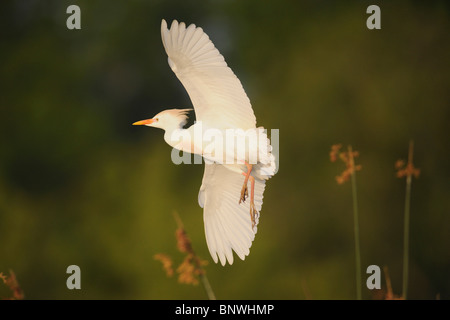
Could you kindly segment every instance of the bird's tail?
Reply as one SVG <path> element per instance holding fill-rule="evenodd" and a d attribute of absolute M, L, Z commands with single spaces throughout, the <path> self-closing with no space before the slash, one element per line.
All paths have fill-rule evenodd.
<path fill-rule="evenodd" d="M 272 145 L 270 140 L 267 135 L 266 130 L 263 130 L 260 134 L 259 139 L 263 139 L 262 145 L 267 148 L 264 148 L 263 152 L 259 152 L 259 159 L 258 163 L 254 167 L 254 175 L 258 178 L 262 180 L 266 180 L 270 179 L 274 175 L 275 175 L 278 170 L 278 157 L 274 154 Z M 265 129 L 261 127 L 257 129 Z"/>

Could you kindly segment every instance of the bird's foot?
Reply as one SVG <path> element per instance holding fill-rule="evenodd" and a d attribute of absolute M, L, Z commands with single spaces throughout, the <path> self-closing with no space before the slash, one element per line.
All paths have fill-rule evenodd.
<path fill-rule="evenodd" d="M 245 177 L 245 178 L 241 192 L 240 200 L 239 201 L 239 205 L 241 202 L 245 202 L 245 201 L 248 196 L 248 192 L 247 183 L 251 176 L 250 176 L 252 169 L 252 165 L 251 165 L 246 162 L 245 163 L 246 167 L 247 165 L 247 173 L 242 172 L 242 176 L 243 174 Z M 253 180 L 253 177 L 252 178 Z"/>
<path fill-rule="evenodd" d="M 251 200 L 250 207 L 250 214 L 252 225 L 252 229 L 254 229 L 256 225 L 256 219 L 258 218 L 259 214 L 259 213 L 255 208 L 254 202 L 252 201 Z"/>
<path fill-rule="evenodd" d="M 247 184 L 244 184 L 241 191 L 241 197 L 240 195 L 239 205 L 241 202 L 245 202 L 245 201 L 248 196 L 248 191 Z"/>

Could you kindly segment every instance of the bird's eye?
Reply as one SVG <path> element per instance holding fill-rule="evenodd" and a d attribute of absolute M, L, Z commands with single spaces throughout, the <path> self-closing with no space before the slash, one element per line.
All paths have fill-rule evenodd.
<path fill-rule="evenodd" d="M 159 121 L 159 118 L 155 118 L 156 121 Z"/>

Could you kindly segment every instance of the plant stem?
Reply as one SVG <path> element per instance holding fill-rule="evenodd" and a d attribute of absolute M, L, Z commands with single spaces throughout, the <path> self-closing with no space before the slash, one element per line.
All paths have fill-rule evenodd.
<path fill-rule="evenodd" d="M 354 229 L 355 247 L 355 255 L 356 277 L 356 287 L 357 299 L 360 300 L 362 299 L 361 286 L 361 261 L 360 248 L 359 225 L 358 213 L 357 202 L 357 198 L 356 177 L 356 173 L 353 155 L 352 148 L 350 145 L 348 148 L 350 164 L 353 169 L 351 173 L 352 194 L 353 202 Z"/>
<path fill-rule="evenodd" d="M 403 286 L 402 295 L 405 300 L 407 299 L 408 282 L 409 264 L 409 236 L 410 214 L 410 203 L 411 193 L 412 175 L 410 172 L 407 176 L 406 183 L 405 205 L 404 218 L 404 237 L 403 260 Z M 408 160 L 408 165 L 412 166 L 413 160 L 413 142 L 411 139 L 409 147 Z"/>
<path fill-rule="evenodd" d="M 411 182 L 411 176 L 407 176 L 406 189 L 405 203 L 404 222 L 404 237 L 403 260 L 403 286 L 402 295 L 405 300 L 407 299 L 408 280 L 409 262 L 409 235 L 410 213 L 410 204 Z"/>
<path fill-rule="evenodd" d="M 200 275 L 200 277 L 201 279 L 206 292 L 209 300 L 216 300 L 215 294 L 214 293 L 211 287 L 207 277 L 205 273 L 204 273 Z"/>

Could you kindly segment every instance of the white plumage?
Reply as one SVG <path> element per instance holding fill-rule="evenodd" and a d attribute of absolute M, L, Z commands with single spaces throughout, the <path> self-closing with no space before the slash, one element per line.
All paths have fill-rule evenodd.
<path fill-rule="evenodd" d="M 249 250 L 255 237 L 259 218 L 257 215 L 255 227 L 252 228 L 252 223 L 249 214 L 249 202 L 238 203 L 240 189 L 244 181 L 244 176 L 238 173 L 232 172 L 224 166 L 219 164 L 206 165 L 202 183 L 199 194 L 199 204 L 204 210 L 204 220 L 207 243 L 210 253 L 216 263 L 219 259 L 223 266 L 228 259 L 228 263 L 233 264 L 233 256 L 231 250 L 232 248 L 243 261 L 249 253 Z M 263 195 L 265 185 L 265 180 L 261 180 L 255 179 L 255 204 L 257 212 L 261 211 Z"/>
<path fill-rule="evenodd" d="M 217 129 L 236 128 L 247 129 L 256 127 L 256 119 L 249 100 L 239 80 L 233 72 L 227 65 L 223 57 L 215 47 L 203 29 L 192 24 L 187 29 L 184 23 L 178 23 L 175 19 L 172 23 L 170 31 L 167 27 L 166 21 L 162 20 L 161 28 L 162 40 L 168 57 L 168 61 L 170 66 L 187 91 L 195 109 L 196 120 Z"/>
<path fill-rule="evenodd" d="M 135 123 L 165 129 L 165 141 L 173 147 L 185 151 L 202 154 L 206 158 L 202 151 L 204 146 L 195 145 L 194 140 L 181 143 L 175 142 L 172 138 L 174 133 L 192 133 L 201 121 L 204 130 L 212 128 L 223 131 L 230 128 L 247 130 L 256 128 L 256 119 L 249 100 L 239 80 L 228 66 L 222 56 L 202 29 L 192 24 L 188 27 L 182 22 L 173 21 L 169 30 L 165 20 L 162 20 L 161 29 L 162 41 L 168 56 L 168 63 L 187 91 L 194 107 L 197 123 L 187 129 L 183 129 L 187 110 L 164 110 L 151 119 L 140 121 Z M 245 165 L 241 162 L 248 159 L 238 159 L 236 164 L 205 164 L 205 170 L 198 197 L 199 204 L 203 209 L 206 240 L 210 254 L 216 263 L 220 260 L 222 265 L 233 263 L 233 250 L 243 261 L 248 254 L 256 233 L 266 180 L 275 174 L 275 158 L 270 152 L 263 162 L 259 162 L 248 169 L 246 178 Z M 250 202 L 245 201 L 244 188 L 246 179 L 248 190 L 253 190 Z M 270 150 L 270 143 L 265 133 L 261 137 Z"/>

